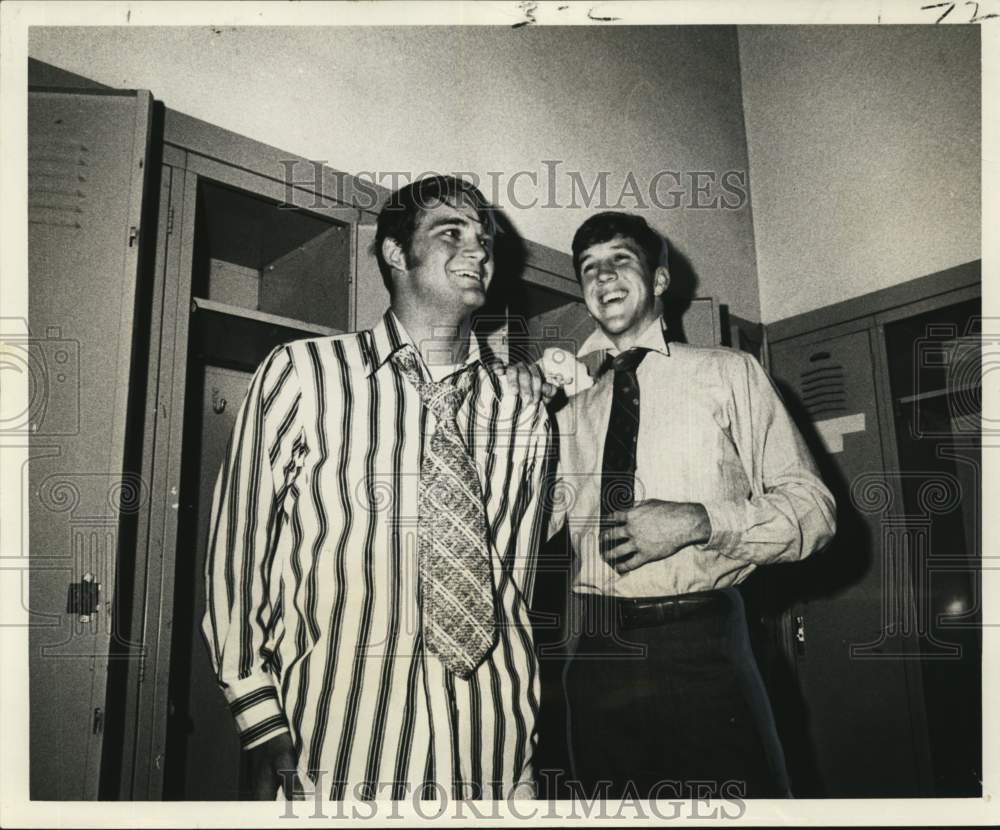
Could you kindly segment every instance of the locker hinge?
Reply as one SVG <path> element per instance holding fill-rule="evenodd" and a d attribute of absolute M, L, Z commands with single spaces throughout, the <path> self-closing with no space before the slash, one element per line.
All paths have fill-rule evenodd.
<path fill-rule="evenodd" d="M 174 207 L 169 207 L 167 215 L 167 219 L 166 234 L 169 235 L 173 232 L 174 224 Z"/>
<path fill-rule="evenodd" d="M 97 735 L 103 733 L 104 721 L 104 710 L 100 707 L 96 707 L 94 710 L 92 728 L 93 734 Z"/>
<path fill-rule="evenodd" d="M 130 226 L 129 231 L 128 239 L 128 243 L 129 247 L 133 247 L 136 241 L 138 234 L 138 226 Z"/>

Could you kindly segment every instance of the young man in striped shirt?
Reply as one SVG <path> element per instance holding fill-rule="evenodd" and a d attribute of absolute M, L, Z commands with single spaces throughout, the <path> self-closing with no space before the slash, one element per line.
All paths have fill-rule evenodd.
<path fill-rule="evenodd" d="M 471 314 L 483 305 L 493 274 L 494 216 L 480 192 L 459 179 L 430 176 L 393 193 L 379 216 L 374 251 L 390 294 L 390 307 L 374 330 L 294 342 L 275 349 L 254 375 L 216 486 L 207 570 L 209 600 L 203 627 L 219 680 L 239 729 L 253 798 L 274 798 L 280 784 L 317 790 L 329 799 L 496 798 L 530 794 L 538 686 L 528 609 L 542 520 L 540 491 L 549 451 L 550 427 L 544 405 L 511 389 L 469 329 Z"/>

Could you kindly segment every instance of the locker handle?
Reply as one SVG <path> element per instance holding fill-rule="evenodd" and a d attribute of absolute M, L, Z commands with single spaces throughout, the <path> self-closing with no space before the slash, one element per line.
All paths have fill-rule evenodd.
<path fill-rule="evenodd" d="M 794 629 L 793 634 L 797 656 L 804 656 L 806 651 L 806 631 L 804 615 L 797 615 L 793 617 Z"/>
<path fill-rule="evenodd" d="M 80 582 L 69 584 L 68 589 L 66 613 L 79 615 L 82 622 L 89 622 L 91 616 L 95 614 L 98 608 L 100 588 L 100 583 L 96 582 L 93 574 L 86 573 Z"/>

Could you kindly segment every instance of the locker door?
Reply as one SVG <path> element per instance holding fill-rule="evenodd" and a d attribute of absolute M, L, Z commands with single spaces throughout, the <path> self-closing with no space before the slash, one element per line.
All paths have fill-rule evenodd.
<path fill-rule="evenodd" d="M 351 329 L 355 331 L 370 329 L 378 323 L 389 303 L 389 297 L 376 261 L 375 257 L 369 254 L 369 249 L 374 240 L 376 227 L 373 221 L 361 221 L 355 228 L 356 235 L 354 264 L 355 268 L 353 309 Z"/>
<path fill-rule="evenodd" d="M 798 564 L 774 568 L 773 581 L 793 604 L 791 618 L 795 626 L 794 661 L 801 701 L 801 723 L 785 723 L 786 752 L 797 796 L 900 797 L 921 793 L 919 730 L 913 728 L 914 709 L 912 668 L 885 622 L 891 609 L 911 607 L 908 585 L 886 580 L 894 530 L 891 517 L 881 507 L 893 498 L 885 481 L 876 399 L 875 366 L 868 327 L 836 336 L 805 335 L 775 344 L 771 350 L 771 368 L 788 406 L 798 422 L 838 503 L 838 533 L 831 547 Z M 795 741 L 797 730 L 806 739 L 800 744 Z"/>
<path fill-rule="evenodd" d="M 139 509 L 149 493 L 139 477 L 125 473 L 126 419 L 132 360 L 141 209 L 152 97 L 146 92 L 101 94 L 31 91 L 29 101 L 29 321 L 22 321 L 22 350 L 31 386 L 31 401 L 24 422 L 8 432 L 30 434 L 33 458 L 29 468 L 30 609 L 30 790 L 32 799 L 94 799 L 98 794 L 116 566 L 122 522 Z"/>
<path fill-rule="evenodd" d="M 200 626 L 206 603 L 204 574 L 213 489 L 240 406 L 246 394 L 253 373 L 208 366 L 204 370 L 204 383 L 201 400 L 198 473 L 199 477 L 196 546 L 191 554 L 178 556 L 177 581 L 189 587 L 192 619 L 177 622 L 186 629 L 186 641 L 175 650 L 174 667 L 183 678 L 184 691 L 172 695 L 172 729 L 167 751 L 169 760 L 166 792 L 171 798 L 181 792 L 185 800 L 238 800 L 240 745 L 233 718 L 218 686 Z M 183 776 L 183 781 L 172 780 L 171 776 Z"/>

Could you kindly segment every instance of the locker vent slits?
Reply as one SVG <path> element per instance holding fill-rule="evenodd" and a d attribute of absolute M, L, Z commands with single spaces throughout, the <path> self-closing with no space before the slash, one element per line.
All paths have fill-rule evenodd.
<path fill-rule="evenodd" d="M 815 419 L 836 415 L 847 411 L 846 402 L 845 373 L 844 367 L 834 362 L 828 352 L 820 352 L 809 357 L 812 367 L 800 373 L 799 391 L 801 400 L 811 417 Z"/>
<path fill-rule="evenodd" d="M 29 149 L 28 166 L 28 194 L 29 224 L 79 229 L 83 227 L 87 194 L 89 148 L 78 140 L 54 138 L 33 141 Z"/>

